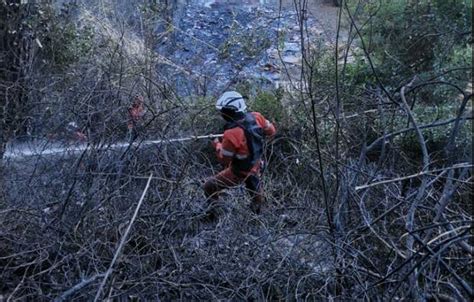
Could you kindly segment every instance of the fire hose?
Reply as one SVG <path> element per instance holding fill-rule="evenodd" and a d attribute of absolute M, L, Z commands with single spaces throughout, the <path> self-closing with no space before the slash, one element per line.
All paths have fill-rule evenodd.
<path fill-rule="evenodd" d="M 70 155 L 83 152 L 93 146 L 90 144 L 83 144 L 67 146 L 58 146 L 54 147 L 47 145 L 51 142 L 47 142 L 44 144 L 40 144 L 31 146 L 19 147 L 11 147 L 7 149 L 2 159 L 15 159 L 34 156 L 52 156 L 60 154 L 68 154 Z M 94 146 L 94 150 L 111 150 L 132 147 L 153 145 L 160 144 L 166 144 L 178 142 L 192 141 L 204 139 L 211 139 L 223 137 L 223 134 L 209 134 L 211 135 L 192 136 L 188 137 L 167 139 L 141 141 L 118 143 L 112 144 L 110 145 Z"/>

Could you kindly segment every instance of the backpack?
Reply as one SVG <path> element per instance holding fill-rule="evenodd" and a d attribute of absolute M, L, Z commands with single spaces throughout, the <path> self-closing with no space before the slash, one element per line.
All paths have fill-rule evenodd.
<path fill-rule="evenodd" d="M 237 121 L 231 121 L 226 124 L 225 129 L 226 130 L 234 128 L 239 127 L 243 129 L 246 139 L 249 152 L 249 156 L 244 159 L 239 159 L 235 157 L 232 160 L 232 170 L 236 175 L 240 175 L 242 171 L 243 172 L 249 172 L 255 164 L 259 161 L 262 156 L 263 152 L 264 136 L 263 130 L 257 123 L 255 117 L 252 113 L 246 113 L 244 119 Z"/>

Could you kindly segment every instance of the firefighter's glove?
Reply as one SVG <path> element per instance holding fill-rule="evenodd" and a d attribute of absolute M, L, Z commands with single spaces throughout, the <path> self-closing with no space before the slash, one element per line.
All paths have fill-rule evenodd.
<path fill-rule="evenodd" d="M 215 150 L 218 151 L 221 149 L 221 143 L 219 139 L 217 138 L 215 138 L 211 143 Z"/>

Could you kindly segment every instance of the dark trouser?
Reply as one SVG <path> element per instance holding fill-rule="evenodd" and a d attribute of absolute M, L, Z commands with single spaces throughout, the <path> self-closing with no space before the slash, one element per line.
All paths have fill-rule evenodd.
<path fill-rule="evenodd" d="M 246 176 L 238 176 L 234 174 L 230 168 L 225 169 L 216 175 L 208 179 L 205 184 L 203 188 L 206 196 L 210 202 L 217 200 L 219 194 L 222 190 L 236 186 L 244 182 L 246 188 L 252 199 L 252 210 L 258 213 L 260 210 L 261 206 L 265 200 L 263 194 L 260 178 L 259 176 L 254 174 L 250 174 Z"/>
<path fill-rule="evenodd" d="M 130 127 L 128 128 L 127 137 L 127 141 L 130 143 L 134 142 L 138 136 L 138 131 L 137 127 L 133 126 L 135 127 Z"/>

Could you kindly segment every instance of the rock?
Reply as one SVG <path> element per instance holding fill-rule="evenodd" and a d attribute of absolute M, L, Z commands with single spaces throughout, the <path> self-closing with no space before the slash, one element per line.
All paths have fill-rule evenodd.
<path fill-rule="evenodd" d="M 262 76 L 266 79 L 272 82 L 277 81 L 281 79 L 281 75 L 280 72 L 262 72 Z"/>
<path fill-rule="evenodd" d="M 290 53 L 295 53 L 300 51 L 300 47 L 298 43 L 289 42 L 285 42 L 283 51 L 286 53 L 292 52 Z"/>
<path fill-rule="evenodd" d="M 323 34 L 324 32 L 325 31 L 321 29 L 316 27 L 313 27 L 309 29 L 310 34 L 316 35 L 319 36 Z"/>
<path fill-rule="evenodd" d="M 262 67 L 264 71 L 275 72 L 279 72 L 279 67 L 271 63 L 267 63 L 262 66 Z"/>
<path fill-rule="evenodd" d="M 278 50 L 274 48 L 269 48 L 271 49 L 267 49 L 266 52 L 269 58 L 275 59 L 279 59 Z"/>
<path fill-rule="evenodd" d="M 283 55 L 282 61 L 289 64 L 300 65 L 302 60 L 301 56 L 291 55 L 285 55 L 284 57 Z"/>
<path fill-rule="evenodd" d="M 296 34 L 294 35 L 290 38 L 290 41 L 297 42 L 301 41 L 300 40 L 300 36 Z"/>

